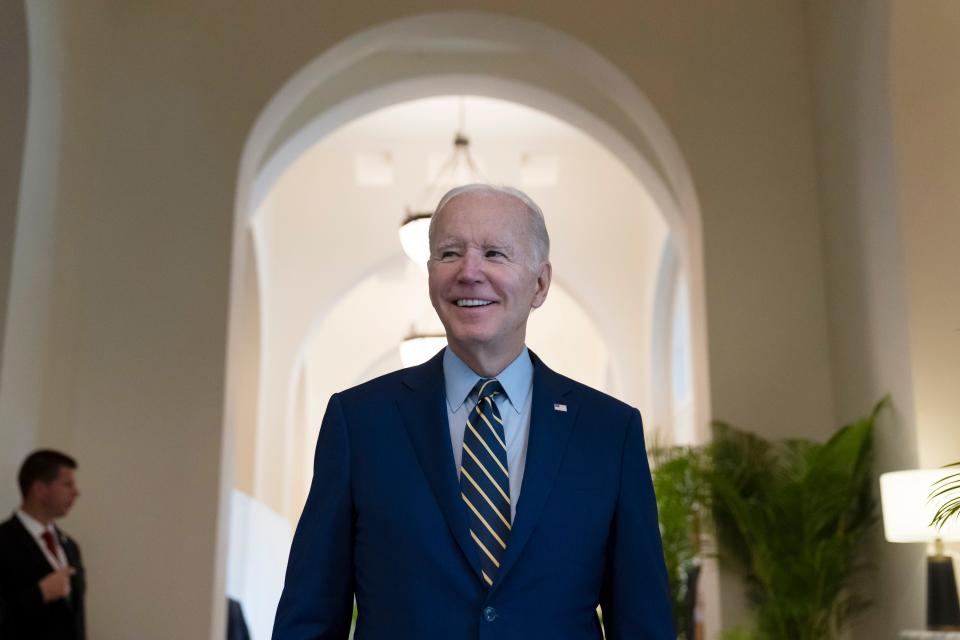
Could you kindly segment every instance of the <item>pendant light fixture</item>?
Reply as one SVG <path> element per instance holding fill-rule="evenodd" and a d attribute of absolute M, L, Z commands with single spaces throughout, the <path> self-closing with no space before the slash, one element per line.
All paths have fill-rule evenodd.
<path fill-rule="evenodd" d="M 465 132 L 465 99 L 462 95 L 459 99 L 458 118 L 458 127 L 454 137 L 452 153 L 442 165 L 415 205 L 407 207 L 399 231 L 401 246 L 408 257 L 425 271 L 429 253 L 428 231 L 434 208 L 446 191 L 456 186 L 486 181 L 470 151 L 470 141 Z"/>
<path fill-rule="evenodd" d="M 441 333 L 437 334 L 420 334 L 411 329 L 410 333 L 399 345 L 399 353 L 401 361 L 403 367 L 410 367 L 425 362 L 447 344 L 446 335 Z"/>

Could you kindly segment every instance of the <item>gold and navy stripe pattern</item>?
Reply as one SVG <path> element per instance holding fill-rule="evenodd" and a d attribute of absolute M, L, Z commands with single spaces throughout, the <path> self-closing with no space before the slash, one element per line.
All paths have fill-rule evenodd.
<path fill-rule="evenodd" d="M 471 537 L 477 547 L 481 563 L 483 579 L 489 587 L 492 583 L 506 550 L 511 526 L 511 506 L 506 445 L 502 420 L 494 398 L 502 392 L 501 384 L 494 379 L 481 379 L 473 390 L 478 398 L 476 408 L 469 412 L 465 428 L 461 466 L 461 496 L 466 508 Z"/>

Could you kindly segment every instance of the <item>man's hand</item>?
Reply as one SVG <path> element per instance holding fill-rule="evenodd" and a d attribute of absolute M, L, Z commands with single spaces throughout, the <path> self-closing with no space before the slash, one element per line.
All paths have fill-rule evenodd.
<path fill-rule="evenodd" d="M 54 570 L 41 579 L 38 584 L 42 594 L 43 600 L 46 603 L 70 596 L 70 578 L 77 572 L 73 567 L 67 566 Z"/>

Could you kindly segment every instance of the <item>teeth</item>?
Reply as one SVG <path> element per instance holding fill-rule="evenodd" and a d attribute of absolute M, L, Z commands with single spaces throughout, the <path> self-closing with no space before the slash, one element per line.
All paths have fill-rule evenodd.
<path fill-rule="evenodd" d="M 460 307 L 468 307 L 485 306 L 493 303 L 490 301 L 478 299 L 458 299 L 455 304 Z"/>

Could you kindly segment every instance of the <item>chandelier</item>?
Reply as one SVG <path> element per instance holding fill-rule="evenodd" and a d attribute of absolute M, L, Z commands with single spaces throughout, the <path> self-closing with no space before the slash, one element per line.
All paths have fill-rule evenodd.
<path fill-rule="evenodd" d="M 440 167 L 436 175 L 413 207 L 407 206 L 399 231 L 401 246 L 408 257 L 425 272 L 430 251 L 429 247 L 428 232 L 433 209 L 443 194 L 451 188 L 461 185 L 486 181 L 470 151 L 470 141 L 464 132 L 465 110 L 464 97 L 459 98 L 458 127 L 454 137 L 452 153 Z"/>
<path fill-rule="evenodd" d="M 419 334 L 412 330 L 410 334 L 399 344 L 399 354 L 403 368 L 421 364 L 426 361 L 447 344 L 446 334 Z"/>

